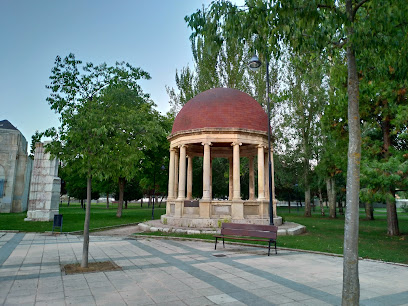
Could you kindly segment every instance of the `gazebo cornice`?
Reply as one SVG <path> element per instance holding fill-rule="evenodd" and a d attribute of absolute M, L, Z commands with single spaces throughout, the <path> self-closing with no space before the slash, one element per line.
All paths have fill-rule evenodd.
<path fill-rule="evenodd" d="M 199 129 L 195 129 L 177 132 L 173 134 L 171 134 L 166 138 L 170 141 L 172 141 L 178 138 L 178 137 L 185 136 L 199 135 L 206 134 L 247 134 L 259 136 L 263 136 L 267 137 L 267 132 L 260 131 L 256 130 L 237 128 L 201 128 Z"/>

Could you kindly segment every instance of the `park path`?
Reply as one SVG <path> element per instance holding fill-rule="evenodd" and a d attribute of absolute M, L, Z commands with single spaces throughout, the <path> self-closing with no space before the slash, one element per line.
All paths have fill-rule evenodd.
<path fill-rule="evenodd" d="M 120 237 L 124 237 L 129 236 L 135 233 L 140 233 L 141 231 L 138 225 L 131 225 L 129 226 L 125 226 L 111 229 L 107 230 L 92 232 L 89 234 L 92 236 L 107 236 Z"/>

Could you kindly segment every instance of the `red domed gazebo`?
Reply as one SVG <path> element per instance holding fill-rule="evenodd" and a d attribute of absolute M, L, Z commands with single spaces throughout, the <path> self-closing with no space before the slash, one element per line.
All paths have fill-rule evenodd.
<path fill-rule="evenodd" d="M 268 204 L 269 190 L 267 181 L 268 141 L 267 133 L 268 123 L 267 115 L 258 102 L 247 94 L 235 89 L 223 88 L 214 88 L 201 93 L 186 103 L 177 116 L 173 125 L 172 132 L 168 138 L 170 143 L 169 184 L 166 214 L 162 216 L 162 223 L 177 226 L 202 227 L 217 227 L 220 220 L 240 223 L 269 224 Z M 228 200 L 216 200 L 212 198 L 212 159 L 221 157 L 229 159 L 229 195 Z M 203 156 L 203 197 L 197 201 L 192 200 L 192 165 L 193 157 Z M 249 157 L 249 200 L 241 200 L 240 175 L 240 157 Z M 255 194 L 254 157 L 257 156 L 258 183 L 257 198 Z M 281 218 L 276 217 L 276 201 L 274 200 L 274 225 L 281 225 Z M 274 181 L 272 180 L 272 194 L 274 199 Z"/>

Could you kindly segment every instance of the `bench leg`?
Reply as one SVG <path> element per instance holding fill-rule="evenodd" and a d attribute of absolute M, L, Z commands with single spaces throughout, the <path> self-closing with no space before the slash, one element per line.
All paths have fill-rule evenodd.
<path fill-rule="evenodd" d="M 275 243 L 275 253 L 277 256 L 277 249 L 276 240 Z"/>
<path fill-rule="evenodd" d="M 216 237 L 215 245 L 215 249 L 216 251 L 218 237 Z"/>
<path fill-rule="evenodd" d="M 270 256 L 270 252 L 271 240 L 269 240 L 268 251 L 268 256 Z"/>
<path fill-rule="evenodd" d="M 225 242 L 223 237 L 223 248 L 225 248 Z"/>

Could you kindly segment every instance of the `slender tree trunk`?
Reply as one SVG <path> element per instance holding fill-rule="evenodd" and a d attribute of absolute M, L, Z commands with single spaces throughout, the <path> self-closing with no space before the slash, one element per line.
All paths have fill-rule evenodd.
<path fill-rule="evenodd" d="M 124 190 L 125 184 L 125 178 L 121 177 L 119 179 L 119 200 L 118 204 L 117 213 L 116 215 L 119 219 L 122 215 L 123 201 Z"/>
<path fill-rule="evenodd" d="M 85 211 L 86 208 L 84 204 L 84 199 L 81 199 L 81 209 L 82 207 Z"/>
<path fill-rule="evenodd" d="M 392 191 L 390 191 L 387 198 L 386 202 L 387 214 L 387 234 L 391 236 L 395 236 L 400 234 L 399 232 L 399 228 L 397 214 L 395 197 Z"/>
<path fill-rule="evenodd" d="M 308 153 L 308 138 L 305 132 L 303 130 L 303 149 L 305 156 L 303 160 L 304 166 L 304 176 L 305 196 L 305 205 L 304 216 L 307 217 L 311 217 L 311 197 L 310 192 L 309 171 L 309 161 L 307 157 L 309 156 Z"/>
<path fill-rule="evenodd" d="M 291 211 L 291 202 L 289 197 L 288 204 L 288 210 L 290 214 Z"/>
<path fill-rule="evenodd" d="M 399 229 L 397 213 L 395 201 L 395 191 L 391 190 L 387 192 L 386 209 L 387 207 L 387 232 L 389 236 L 399 235 Z M 383 140 L 384 144 L 383 145 L 384 157 L 388 160 L 390 155 L 389 150 L 391 143 L 391 134 L 390 136 L 391 126 L 390 117 L 388 114 L 383 120 L 382 124 L 383 136 Z M 388 104 L 389 103 L 385 102 L 385 107 L 388 108 Z"/>
<path fill-rule="evenodd" d="M 109 209 L 109 192 L 107 192 L 106 197 L 107 197 L 106 200 L 106 208 Z"/>
<path fill-rule="evenodd" d="M 338 202 L 339 212 L 341 215 L 344 215 L 343 207 L 342 198 L 340 198 Z"/>
<path fill-rule="evenodd" d="M 68 196 L 68 200 L 67 205 L 69 208 L 70 204 L 70 196 Z"/>
<path fill-rule="evenodd" d="M 90 217 L 91 195 L 91 185 L 92 181 L 91 176 L 89 171 L 87 182 L 87 202 L 86 209 L 84 226 L 83 239 L 83 249 L 81 267 L 83 268 L 87 268 L 88 266 L 89 243 L 89 235 Z"/>
<path fill-rule="evenodd" d="M 360 290 L 358 264 L 359 208 L 360 174 L 361 150 L 361 137 L 359 107 L 359 87 L 356 60 L 352 42 L 350 41 L 347 46 L 348 86 L 348 121 L 349 135 L 348 158 L 347 172 L 346 201 L 345 232 L 344 230 L 343 265 L 343 277 L 342 306 L 359 305 Z M 352 0 L 346 0 L 346 8 L 347 16 L 351 24 L 348 29 L 348 38 L 351 40 L 354 31 L 352 25 L 354 20 Z"/>
<path fill-rule="evenodd" d="M 304 216 L 307 217 L 311 217 L 311 200 L 310 191 L 310 187 L 308 187 L 305 191 L 305 205 Z"/>
<path fill-rule="evenodd" d="M 365 210 L 366 216 L 366 220 L 374 220 L 373 209 L 373 207 L 372 203 L 371 203 L 367 201 L 365 204 Z"/>
<path fill-rule="evenodd" d="M 322 193 L 320 186 L 318 190 L 319 194 L 319 200 L 320 208 L 321 216 L 325 216 L 324 206 L 322 205 L 324 205 Z"/>
<path fill-rule="evenodd" d="M 143 206 L 143 199 L 144 195 L 142 195 L 141 202 L 141 209 Z"/>
<path fill-rule="evenodd" d="M 327 195 L 328 199 L 329 211 L 329 217 L 332 218 L 336 218 L 336 197 L 335 182 L 334 177 L 331 176 L 327 178 L 326 179 Z"/>
<path fill-rule="evenodd" d="M 129 208 L 128 207 L 128 200 L 125 200 L 125 209 Z"/>
<path fill-rule="evenodd" d="M 159 207 L 161 207 L 161 204 L 164 198 L 164 194 L 161 198 L 160 202 L 159 203 Z"/>

